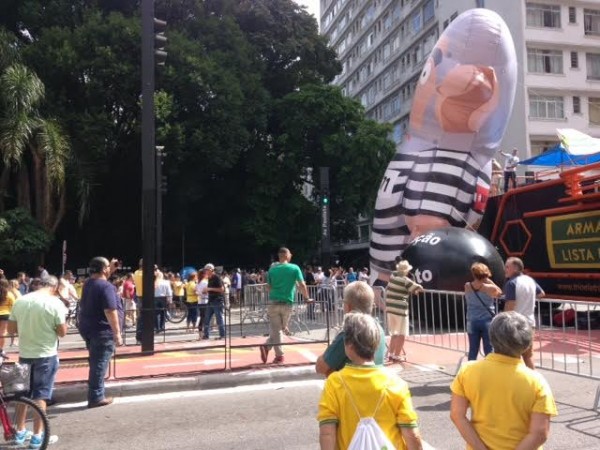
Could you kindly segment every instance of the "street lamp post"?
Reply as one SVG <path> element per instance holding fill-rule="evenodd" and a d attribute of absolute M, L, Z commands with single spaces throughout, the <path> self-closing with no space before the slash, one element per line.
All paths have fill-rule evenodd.
<path fill-rule="evenodd" d="M 142 233 L 143 247 L 142 251 L 143 261 L 143 292 L 141 317 L 142 325 L 141 335 L 142 351 L 147 352 L 154 352 L 154 266 L 156 258 L 156 214 L 157 200 L 155 141 L 154 92 L 155 87 L 154 36 L 154 0 L 142 0 L 141 6 L 142 14 L 142 156 Z"/>
<path fill-rule="evenodd" d="M 331 255 L 331 241 L 330 218 L 330 208 L 329 185 L 329 167 L 320 167 L 320 205 L 321 227 L 321 263 L 325 270 L 329 270 Z"/>

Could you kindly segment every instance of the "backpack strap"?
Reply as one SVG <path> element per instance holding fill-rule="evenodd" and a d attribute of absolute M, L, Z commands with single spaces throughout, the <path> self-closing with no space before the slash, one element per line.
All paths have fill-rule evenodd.
<path fill-rule="evenodd" d="M 344 380 L 342 376 L 338 372 L 338 376 L 350 400 L 350 402 L 357 415 L 360 421 L 363 418 L 360 413 L 352 395 L 350 390 Z M 384 387 L 379 398 L 374 411 L 370 417 L 374 418 L 380 407 L 384 397 L 386 391 L 390 383 L 389 378 L 387 383 Z"/>

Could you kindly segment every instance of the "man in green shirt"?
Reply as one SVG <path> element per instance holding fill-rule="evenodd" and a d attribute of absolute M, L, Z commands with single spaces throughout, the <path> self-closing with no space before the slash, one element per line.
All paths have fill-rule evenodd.
<path fill-rule="evenodd" d="M 260 346 L 261 359 L 263 363 L 267 362 L 269 350 L 274 347 L 276 357 L 272 363 L 281 364 L 284 362 L 283 351 L 281 347 L 282 331 L 287 328 L 293 305 L 297 286 L 308 302 L 313 302 L 309 297 L 307 288 L 300 268 L 295 264 L 290 263 L 292 255 L 289 249 L 283 247 L 278 250 L 279 262 L 272 265 L 267 275 L 267 283 L 269 291 L 269 303 L 267 312 L 270 324 L 270 334 L 265 344 Z"/>
<path fill-rule="evenodd" d="M 58 279 L 52 275 L 41 280 L 41 288 L 20 298 L 14 305 L 9 318 L 8 329 L 9 334 L 19 333 L 19 362 L 31 365 L 31 383 L 29 397 L 37 403 L 45 413 L 46 403 L 51 397 L 55 376 L 59 366 L 58 355 L 58 338 L 65 336 L 67 331 L 66 318 L 67 310 L 61 301 L 56 297 L 58 286 Z M 25 441 L 29 440 L 29 449 L 41 448 L 44 440 L 44 430 L 42 421 L 34 421 L 32 433 L 25 429 L 25 415 L 17 419 L 17 431 L 14 442 L 19 445 L 24 445 Z M 51 435 L 48 441 L 51 445 L 59 439 L 56 435 Z"/>

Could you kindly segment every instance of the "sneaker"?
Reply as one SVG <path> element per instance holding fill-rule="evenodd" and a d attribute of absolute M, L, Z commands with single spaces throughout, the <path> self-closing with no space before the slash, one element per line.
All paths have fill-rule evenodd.
<path fill-rule="evenodd" d="M 28 449 L 38 449 L 42 446 L 44 438 L 44 434 L 43 433 L 40 435 L 32 435 Z M 56 435 L 50 435 L 48 441 L 48 445 L 50 445 L 55 444 L 58 440 L 58 436 Z"/>
<path fill-rule="evenodd" d="M 283 364 L 284 362 L 284 356 L 282 355 L 280 356 L 276 356 L 273 361 L 274 364 Z"/>
<path fill-rule="evenodd" d="M 28 440 L 30 440 L 33 434 L 30 430 L 25 429 L 25 430 L 15 432 L 14 443 L 18 445 L 22 445 Z"/>
<path fill-rule="evenodd" d="M 262 345 L 259 347 L 260 351 L 261 361 L 266 364 L 268 357 L 269 349 L 266 345 Z"/>

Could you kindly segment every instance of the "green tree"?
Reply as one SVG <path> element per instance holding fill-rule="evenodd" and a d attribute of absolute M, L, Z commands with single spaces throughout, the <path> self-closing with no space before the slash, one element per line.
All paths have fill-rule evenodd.
<path fill-rule="evenodd" d="M 45 252 L 49 248 L 52 238 L 29 213 L 29 212 L 21 208 L 17 208 L 0 215 L 0 263 L 5 264 L 11 264 L 17 267 L 21 264 L 30 263 L 36 261 L 41 253 Z"/>
<path fill-rule="evenodd" d="M 65 214 L 66 204 L 64 187 L 66 166 L 69 150 L 68 140 L 57 120 L 42 117 L 40 113 L 40 105 L 44 98 L 44 86 L 40 79 L 14 55 L 12 60 L 4 57 L 4 64 L 0 69 L 0 154 L 2 158 L 2 173 L 0 177 L 0 191 L 3 197 L 0 203 L 0 213 L 5 209 L 4 197 L 12 195 L 16 197 L 16 205 L 32 212 L 34 216 L 47 231 L 54 232 Z M 6 32 L 0 35 L 1 47 L 15 45 Z M 15 189 L 8 189 L 11 178 L 14 183 Z M 10 52 L 2 51 L 5 55 Z"/>
<path fill-rule="evenodd" d="M 333 230 L 341 237 L 351 234 L 357 213 L 368 210 L 392 145 L 387 139 L 388 128 L 366 120 L 361 106 L 343 97 L 337 89 L 326 86 L 340 72 L 340 65 L 324 37 L 319 35 L 316 21 L 291 0 L 156 0 L 156 16 L 167 20 L 167 65 L 157 71 L 157 145 L 164 145 L 167 153 L 164 170 L 168 178 L 168 191 L 164 199 L 165 260 L 178 262 L 184 233 L 187 262 L 219 261 L 227 265 L 266 263 L 280 244 L 292 247 L 298 261 L 309 257 L 318 248 L 319 220 L 316 201 L 301 194 L 305 182 L 317 184 L 318 166 L 331 167 Z M 116 255 L 135 262 L 141 252 L 140 227 L 140 30 L 139 3 L 134 0 L 51 0 L 9 0 L 0 4 L 0 24 L 13 31 L 26 66 L 38 73 L 46 88 L 40 115 L 57 118 L 70 137 L 71 153 L 66 170 L 67 201 L 67 216 L 56 232 L 57 241 L 74 238 L 79 242 L 69 260 L 87 261 L 92 253 Z"/>

